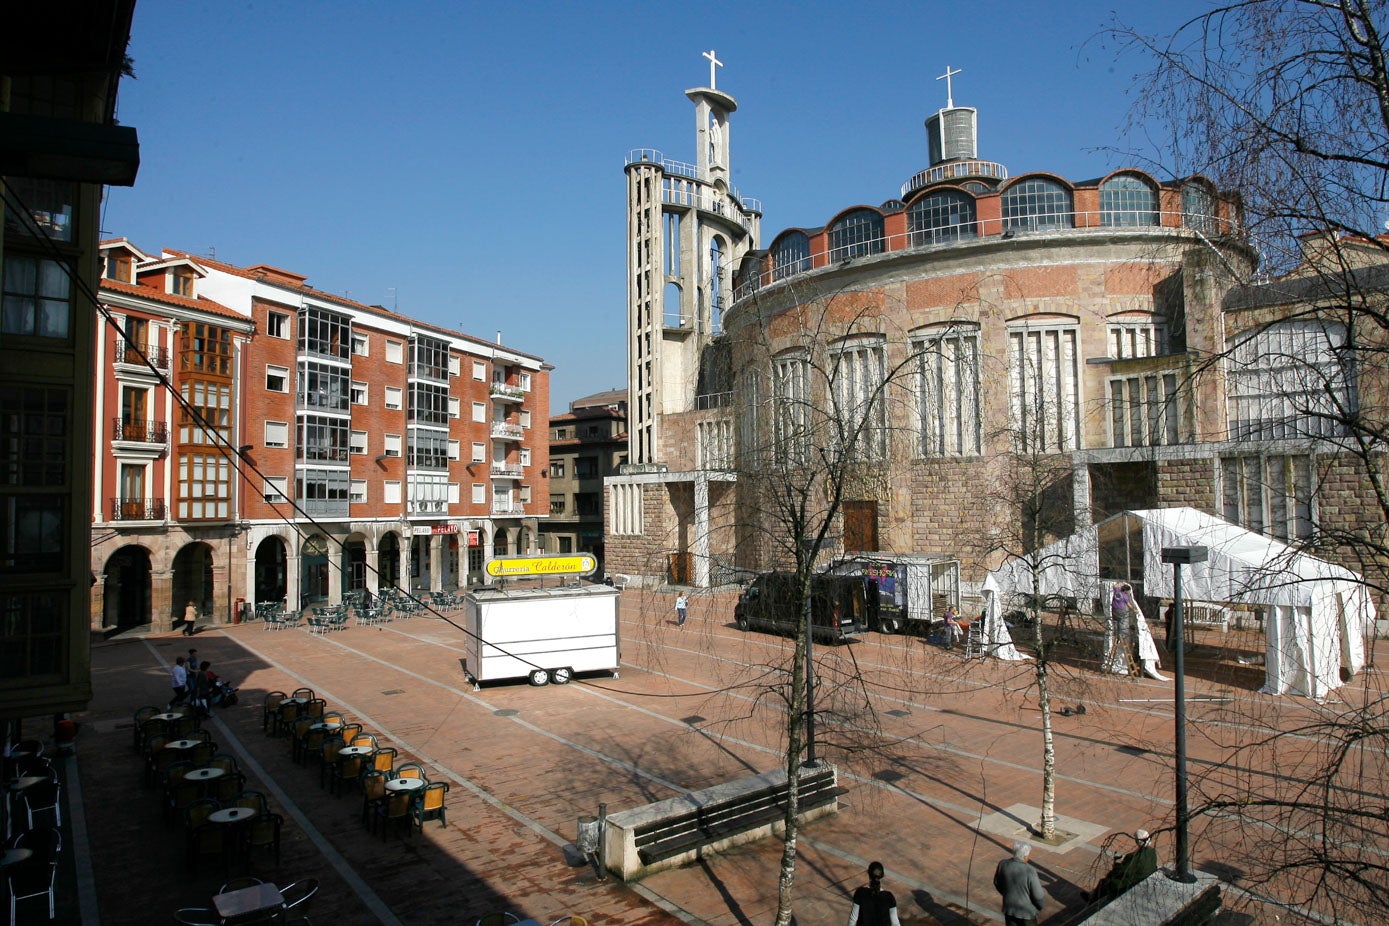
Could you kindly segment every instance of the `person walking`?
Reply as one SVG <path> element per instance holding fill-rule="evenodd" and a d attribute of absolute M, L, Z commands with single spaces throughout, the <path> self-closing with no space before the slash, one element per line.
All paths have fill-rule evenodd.
<path fill-rule="evenodd" d="M 187 675 L 184 657 L 178 656 L 171 672 L 171 683 L 173 695 L 167 709 L 171 711 L 185 701 L 187 693 Z"/>
<path fill-rule="evenodd" d="M 855 890 L 847 926 L 900 926 L 894 894 L 881 889 L 881 883 L 884 873 L 883 865 L 876 860 L 869 864 L 867 872 L 870 883 Z"/>
<path fill-rule="evenodd" d="M 683 627 L 687 618 L 687 613 L 688 601 L 684 591 L 678 594 L 675 605 L 677 616 L 677 625 Z"/>
<path fill-rule="evenodd" d="M 999 862 L 994 877 L 994 885 L 1002 897 L 1005 926 L 1034 926 L 1045 899 L 1037 872 L 1029 862 L 1031 847 L 1027 842 L 1018 841 L 1013 844 L 1012 856 Z"/>

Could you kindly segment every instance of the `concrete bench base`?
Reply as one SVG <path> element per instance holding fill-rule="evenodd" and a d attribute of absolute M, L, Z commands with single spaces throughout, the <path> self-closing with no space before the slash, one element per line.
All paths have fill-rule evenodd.
<path fill-rule="evenodd" d="M 1092 913 L 1085 913 L 1070 922 L 1087 926 L 1201 926 L 1211 921 L 1221 908 L 1221 881 L 1209 874 L 1195 871 L 1196 882 L 1186 883 L 1173 880 L 1167 871 L 1159 870 Z"/>
<path fill-rule="evenodd" d="M 610 872 L 625 881 L 637 879 L 661 870 L 677 867 L 735 846 L 782 833 L 784 826 L 783 819 L 767 820 L 767 814 L 752 815 L 758 824 L 732 833 L 721 827 L 717 838 L 710 839 L 687 836 L 662 848 L 644 848 L 637 846 L 639 835 L 667 821 L 699 812 L 712 813 L 737 808 L 740 803 L 754 800 L 770 788 L 777 789 L 784 802 L 787 780 L 786 771 L 780 770 L 733 781 L 607 816 L 604 839 L 605 864 Z M 820 803 L 799 813 L 796 817 L 801 824 L 837 811 L 837 776 L 830 768 L 831 786 L 821 790 Z M 680 851 L 671 851 L 673 844 Z"/>

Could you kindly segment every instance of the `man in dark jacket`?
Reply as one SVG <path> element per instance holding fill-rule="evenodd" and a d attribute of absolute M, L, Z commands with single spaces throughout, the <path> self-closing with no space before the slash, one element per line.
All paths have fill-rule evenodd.
<path fill-rule="evenodd" d="M 1005 926 L 1035 926 L 1038 914 L 1044 905 L 1044 896 L 1038 875 L 1028 861 L 1031 847 L 1027 842 L 1014 842 L 1012 857 L 1001 861 L 996 868 L 994 884 L 1003 899 L 1003 912 L 1005 916 Z"/>

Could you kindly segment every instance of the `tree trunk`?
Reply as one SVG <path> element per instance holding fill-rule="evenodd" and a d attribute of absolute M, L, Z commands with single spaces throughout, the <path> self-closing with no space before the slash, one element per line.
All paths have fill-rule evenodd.
<path fill-rule="evenodd" d="M 805 665 L 810 603 L 807 595 L 804 602 L 805 618 L 797 635 L 797 643 L 793 666 L 789 704 L 788 739 L 785 757 L 788 783 L 788 799 L 784 822 L 783 850 L 778 885 L 778 902 L 775 926 L 789 926 L 793 914 L 792 903 L 798 832 L 797 821 L 799 798 L 799 776 L 805 724 L 806 699 L 805 692 Z"/>
<path fill-rule="evenodd" d="M 1035 671 L 1038 689 L 1039 708 L 1041 713 L 1043 745 L 1043 789 L 1041 807 L 1041 816 L 1038 826 L 1038 833 L 1041 839 L 1048 840 L 1055 836 L 1055 754 L 1048 682 L 1048 664 L 1043 636 L 1043 624 L 1040 612 L 1034 624 L 1034 639 L 1037 649 Z"/>

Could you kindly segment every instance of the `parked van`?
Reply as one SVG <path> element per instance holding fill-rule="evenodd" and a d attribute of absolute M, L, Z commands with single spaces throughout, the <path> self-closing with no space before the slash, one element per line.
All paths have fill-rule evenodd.
<path fill-rule="evenodd" d="M 813 638 L 819 642 L 842 643 L 864 632 L 871 622 L 876 623 L 879 596 L 876 583 L 857 576 L 838 576 L 818 574 L 811 578 L 811 610 Z M 794 635 L 803 617 L 799 606 L 799 579 L 794 573 L 772 572 L 758 575 L 740 596 L 735 608 L 735 621 L 740 630 L 758 630 Z"/>

